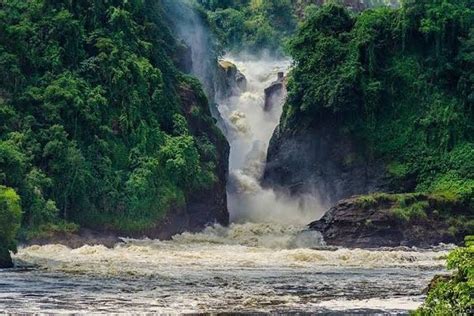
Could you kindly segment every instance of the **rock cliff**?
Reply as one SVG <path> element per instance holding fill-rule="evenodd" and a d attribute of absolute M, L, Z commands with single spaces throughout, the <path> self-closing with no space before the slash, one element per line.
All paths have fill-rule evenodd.
<path fill-rule="evenodd" d="M 336 123 L 332 122 L 327 122 L 319 126 L 299 131 L 277 128 L 271 140 L 267 156 L 267 162 L 263 181 L 263 185 L 297 194 L 314 193 L 321 197 L 323 204 L 329 207 L 341 199 L 347 198 L 353 195 L 380 191 L 384 191 L 387 187 L 389 182 L 385 175 L 385 167 L 382 162 L 369 159 L 359 150 L 360 146 L 351 136 L 338 131 Z"/>
<path fill-rule="evenodd" d="M 272 105 L 282 101 L 287 93 L 286 88 L 286 79 L 283 72 L 279 72 L 278 75 L 277 80 L 271 83 L 271 85 L 264 90 L 265 96 L 264 111 L 271 111 Z"/>
<path fill-rule="evenodd" d="M 433 196 L 421 194 L 375 194 L 366 196 L 357 196 L 339 202 L 326 213 L 323 218 L 310 224 L 309 227 L 322 233 L 325 241 L 330 245 L 348 247 L 363 247 L 367 248 L 407 246 L 428 247 L 442 243 L 458 243 L 463 240 L 463 236 L 473 230 L 469 206 L 440 196 Z M 456 216 L 447 216 L 452 209 L 458 211 Z"/>
<path fill-rule="evenodd" d="M 236 65 L 229 61 L 225 60 L 219 60 L 218 63 L 216 81 L 216 99 L 219 100 L 226 99 L 232 96 L 237 95 L 246 90 L 247 86 L 247 81 L 245 75 L 240 72 Z"/>

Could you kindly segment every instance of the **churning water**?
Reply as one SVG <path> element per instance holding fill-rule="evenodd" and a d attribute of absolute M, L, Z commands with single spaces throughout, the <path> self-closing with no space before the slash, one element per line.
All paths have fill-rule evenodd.
<path fill-rule="evenodd" d="M 221 102 L 219 109 L 226 125 L 228 138 L 231 145 L 229 206 L 234 223 L 229 227 L 213 226 L 198 234 L 184 233 L 169 241 L 141 240 L 127 240 L 111 249 L 101 246 L 85 246 L 76 250 L 59 245 L 33 246 L 21 248 L 14 258 L 17 268 L 12 270 L 0 270 L 0 311 L 19 313 L 195 313 L 246 312 L 311 313 L 374 312 L 403 313 L 415 308 L 423 301 L 422 292 L 434 275 L 443 271 L 445 250 L 382 249 L 366 250 L 333 249 L 325 246 L 319 233 L 305 230 L 305 224 L 317 217 L 321 211 L 316 200 L 306 197 L 295 199 L 277 195 L 273 190 L 262 188 L 259 183 L 263 170 L 268 142 L 281 114 L 282 102 L 276 102 L 270 111 L 263 111 L 263 89 L 273 81 L 278 71 L 288 71 L 289 61 L 261 61 L 232 59 L 248 78 L 248 90 Z"/>
<path fill-rule="evenodd" d="M 86 246 L 73 250 L 61 245 L 33 246 L 21 249 L 15 257 L 19 269 L 0 271 L 0 310 L 8 312 L 79 313 L 109 313 L 154 312 L 158 313 L 241 312 L 289 312 L 370 311 L 403 312 L 418 306 L 422 300 L 422 291 L 434 274 L 442 272 L 444 251 L 375 250 L 311 249 L 322 245 L 316 232 L 302 232 L 302 227 L 273 224 L 233 224 L 227 228 L 218 226 L 208 228 L 203 233 L 177 235 L 170 241 L 128 240 L 112 249 L 101 246 Z"/>
<path fill-rule="evenodd" d="M 230 178 L 228 192 L 229 210 L 232 222 L 266 222 L 300 224 L 307 224 L 322 215 L 323 209 L 315 195 L 306 195 L 295 198 L 269 188 L 262 188 L 260 182 L 264 171 L 267 151 L 271 137 L 280 119 L 285 98 L 284 94 L 272 98 L 271 107 L 264 109 L 265 99 L 264 90 L 276 80 L 279 72 L 286 73 L 291 65 L 291 60 L 266 57 L 255 58 L 251 56 L 244 56 L 236 57 L 229 56 L 225 58 L 235 64 L 244 74 L 247 80 L 247 89 L 224 100 L 217 100 L 219 104 L 219 111 L 226 127 L 224 132 L 230 144 Z"/>

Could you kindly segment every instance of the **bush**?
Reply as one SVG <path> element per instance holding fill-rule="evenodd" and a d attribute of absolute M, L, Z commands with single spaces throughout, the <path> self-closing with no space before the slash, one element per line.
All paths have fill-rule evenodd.
<path fill-rule="evenodd" d="M 16 237 L 21 221 L 21 215 L 20 199 L 16 192 L 12 189 L 4 186 L 0 186 L 0 268 L 5 267 L 9 267 L 12 265 L 9 251 L 16 251 Z"/>
<path fill-rule="evenodd" d="M 453 276 L 447 279 L 438 279 L 431 287 L 429 291 L 428 296 L 424 304 L 413 315 L 467 315 L 472 313 L 474 309 L 474 236 L 469 236 L 465 238 L 465 247 L 461 247 L 454 250 L 448 255 L 447 264 L 448 269 L 454 271 Z"/>

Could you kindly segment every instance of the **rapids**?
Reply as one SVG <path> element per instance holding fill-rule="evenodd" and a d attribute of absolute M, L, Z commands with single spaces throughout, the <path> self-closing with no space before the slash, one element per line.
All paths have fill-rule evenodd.
<path fill-rule="evenodd" d="M 0 311 L 16 313 L 173 313 L 271 312 L 286 313 L 404 313 L 417 307 L 423 301 L 423 290 L 435 274 L 442 273 L 448 248 L 424 250 L 403 248 L 370 250 L 333 248 L 326 246 L 319 233 L 307 230 L 305 225 L 322 214 L 323 208 L 315 196 L 293 198 L 260 185 L 269 140 L 281 114 L 283 99 L 273 104 L 271 111 L 264 111 L 264 88 L 277 78 L 277 71 L 288 71 L 291 63 L 287 60 L 256 60 L 249 58 L 228 57 L 247 77 L 248 89 L 240 94 L 219 102 L 219 110 L 226 126 L 225 132 L 231 146 L 230 160 L 229 209 L 233 223 L 229 227 L 211 226 L 200 233 L 185 233 L 174 236 L 170 241 L 124 239 L 112 249 L 99 245 L 73 249 L 60 245 L 54 245 L 21 247 L 14 257 L 16 268 L 11 270 L 0 270 Z"/>
<path fill-rule="evenodd" d="M 201 233 L 176 235 L 171 241 L 143 240 L 126 240 L 112 249 L 101 246 L 85 246 L 76 250 L 60 245 L 32 246 L 20 249 L 14 258 L 18 268 L 0 272 L 0 310 L 8 312 L 66 312 L 99 313 L 122 312 L 194 313 L 205 312 L 289 312 L 368 311 L 405 312 L 419 305 L 422 300 L 422 291 L 434 274 L 442 272 L 447 249 L 427 250 L 403 249 L 371 250 L 326 248 L 318 235 L 296 226 L 246 223 L 234 224 L 227 228 L 219 226 L 210 227 Z"/>

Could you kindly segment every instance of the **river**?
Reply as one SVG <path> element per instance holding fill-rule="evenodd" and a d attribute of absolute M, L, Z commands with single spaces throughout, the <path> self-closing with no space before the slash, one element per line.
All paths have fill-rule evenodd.
<path fill-rule="evenodd" d="M 0 270 L 0 311 L 16 313 L 218 313 L 235 312 L 322 313 L 333 315 L 348 313 L 406 313 L 422 303 L 424 290 L 434 275 L 443 272 L 448 247 L 427 250 L 415 249 L 375 249 L 371 250 L 334 248 L 326 246 L 319 233 L 306 230 L 305 224 L 321 216 L 325 208 L 316 195 L 293 198 L 260 185 L 268 143 L 281 115 L 283 100 L 276 101 L 268 112 L 263 110 L 264 98 L 263 89 L 276 79 L 277 72 L 287 72 L 291 64 L 289 60 L 238 58 L 227 56 L 247 76 L 247 90 L 219 102 L 219 110 L 225 125 L 225 134 L 231 146 L 230 158 L 229 209 L 233 224 L 229 227 L 211 226 L 199 234 L 183 233 L 168 241 L 126 239 L 111 249 L 100 245 L 71 249 L 61 245 L 32 246 L 20 248 L 14 258 L 17 268 L 10 270 Z"/>
<path fill-rule="evenodd" d="M 33 246 L 21 249 L 15 257 L 18 269 L 0 271 L 0 311 L 19 313 L 139 313 L 268 312 L 309 312 L 313 313 L 372 312 L 402 313 L 415 308 L 423 301 L 422 292 L 434 275 L 443 271 L 445 250 L 388 250 L 310 249 L 321 242 L 315 232 L 301 232 L 302 227 L 271 224 L 248 224 L 233 224 L 228 228 L 218 226 L 209 228 L 202 233 L 177 235 L 172 241 L 128 240 L 112 249 L 101 246 L 85 246 L 75 250 L 59 245 Z"/>

